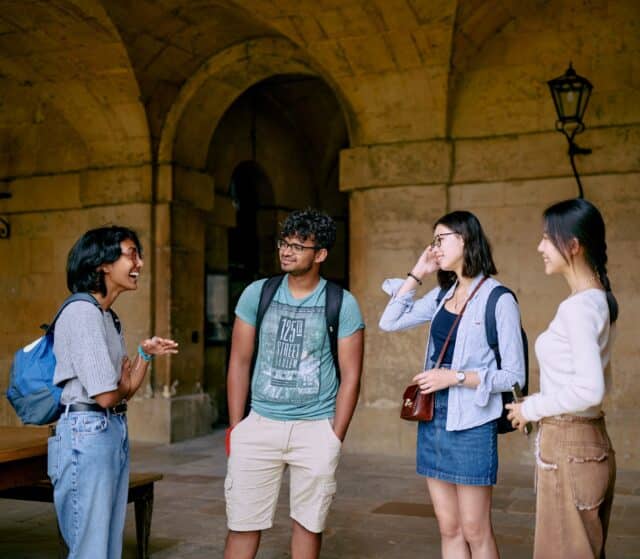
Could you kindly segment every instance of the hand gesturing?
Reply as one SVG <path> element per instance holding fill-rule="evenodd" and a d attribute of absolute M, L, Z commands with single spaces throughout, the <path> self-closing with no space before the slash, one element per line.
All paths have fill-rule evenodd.
<path fill-rule="evenodd" d="M 157 336 L 152 337 L 141 342 L 142 351 L 150 355 L 178 354 L 178 343 L 173 340 L 161 338 Z"/>

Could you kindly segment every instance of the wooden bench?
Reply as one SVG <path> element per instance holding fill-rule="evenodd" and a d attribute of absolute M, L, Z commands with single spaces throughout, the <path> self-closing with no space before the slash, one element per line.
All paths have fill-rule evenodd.
<path fill-rule="evenodd" d="M 148 547 L 153 504 L 154 483 L 162 479 L 163 475 L 159 473 L 137 473 L 131 472 L 129 482 L 128 503 L 133 502 L 135 507 L 135 515 L 137 546 L 137 559 L 148 559 L 149 555 Z M 42 480 L 32 485 L 17 487 L 0 491 L 0 498 L 7 499 L 13 499 L 42 502 L 53 502 L 53 488 L 49 480 Z M 59 557 L 66 558 L 68 554 L 68 549 L 58 529 L 60 544 Z"/>

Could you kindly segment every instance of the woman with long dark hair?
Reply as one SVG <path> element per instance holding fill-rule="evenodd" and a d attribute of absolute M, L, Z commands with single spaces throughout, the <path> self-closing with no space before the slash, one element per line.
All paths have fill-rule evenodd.
<path fill-rule="evenodd" d="M 513 426 L 520 429 L 528 421 L 539 421 L 539 429 L 536 442 L 536 461 L 537 495 L 534 555 L 535 559 L 603 558 L 615 482 L 615 455 L 606 429 L 602 404 L 610 379 L 609 364 L 618 305 L 612 293 L 606 269 L 607 259 L 604 221 L 597 207 L 583 199 L 572 199 L 555 204 L 544 211 L 544 231 L 538 250 L 542 256 L 546 275 L 559 274 L 564 276 L 571 294 L 562 301 L 547 330 L 537 338 L 535 349 L 540 368 L 540 392 L 529 396 L 523 403 L 507 405 Z"/>
<path fill-rule="evenodd" d="M 121 293 L 137 289 L 140 273 L 144 265 L 141 245 L 135 232 L 123 227 L 112 226 L 89 230 L 72 246 L 67 263 L 67 284 L 71 293 L 88 293 L 84 300 L 74 300 L 64 307 L 55 325 L 54 348 L 56 363 L 54 382 L 63 388 L 61 400 L 64 409 L 55 429 L 55 435 L 49 438 L 48 473 L 54 488 L 54 501 L 60 529 L 69 550 L 68 559 L 116 559 L 121 557 L 129 478 L 129 456 L 126 414 L 126 401 L 131 398 L 142 384 L 151 359 L 157 355 L 177 353 L 177 343 L 172 340 L 153 337 L 140 341 L 134 361 L 127 358 L 119 321 L 111 307 Z"/>
<path fill-rule="evenodd" d="M 496 323 L 502 363 L 499 369 L 484 329 L 487 301 L 493 289 L 501 284 L 490 276 L 497 274 L 489 243 L 477 218 L 468 211 L 456 211 L 443 216 L 435 223 L 432 242 L 426 248 L 404 280 L 386 280 L 382 288 L 392 296 L 380 320 L 380 328 L 387 331 L 402 330 L 430 322 L 424 370 L 413 378 L 423 393 L 435 393 L 433 421 L 418 423 L 417 448 L 417 473 L 424 476 L 439 525 L 443 558 L 498 558 L 498 553 L 491 522 L 492 486 L 496 483 L 498 463 L 497 446 L 497 420 L 502 412 L 501 392 L 508 391 L 514 383 L 525 384 L 525 367 L 518 306 L 512 295 L 500 296 L 496 306 Z M 415 291 L 427 275 L 435 273 L 440 284 L 421 298 L 415 299 Z M 456 319 L 464 308 L 462 316 L 456 325 Z M 449 344 L 444 343 L 451 332 Z M 445 344 L 447 350 L 439 357 Z M 439 359 L 442 364 L 434 368 Z"/>

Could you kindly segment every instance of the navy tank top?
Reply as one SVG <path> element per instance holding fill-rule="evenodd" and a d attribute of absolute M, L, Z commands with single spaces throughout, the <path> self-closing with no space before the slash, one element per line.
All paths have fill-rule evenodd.
<path fill-rule="evenodd" d="M 431 358 L 434 363 L 436 362 L 450 329 L 458 315 L 450 312 L 443 306 L 433 319 L 431 326 L 431 336 L 434 343 L 434 349 Z M 452 362 L 459 322 L 453 332 L 440 367 L 450 368 Z"/>

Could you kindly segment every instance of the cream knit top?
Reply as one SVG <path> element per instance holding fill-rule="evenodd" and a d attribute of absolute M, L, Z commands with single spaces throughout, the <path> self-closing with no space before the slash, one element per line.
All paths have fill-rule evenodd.
<path fill-rule="evenodd" d="M 572 414 L 595 418 L 600 414 L 602 401 L 610 383 L 609 364 L 613 333 L 609 320 L 609 310 L 605 291 L 598 289 L 589 289 L 577 293 L 564 300 L 559 306 L 557 313 L 547 329 L 536 339 L 535 350 L 540 367 L 540 392 L 529 396 L 523 404 L 522 412 L 527 420 L 536 421 L 542 418 L 562 414 Z"/>

